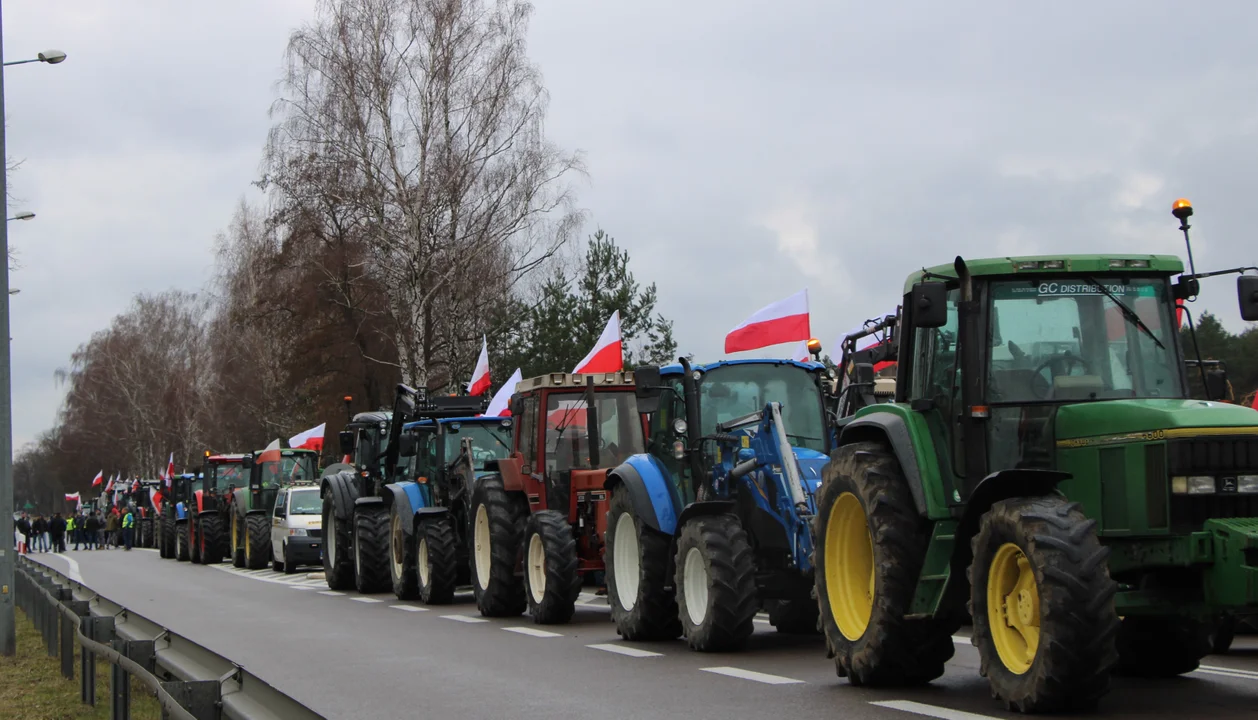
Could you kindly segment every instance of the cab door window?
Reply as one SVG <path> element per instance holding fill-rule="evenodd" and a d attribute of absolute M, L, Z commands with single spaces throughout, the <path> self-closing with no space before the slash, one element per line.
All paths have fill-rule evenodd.
<path fill-rule="evenodd" d="M 962 380 L 958 342 L 959 319 L 958 314 L 959 288 L 954 288 L 947 293 L 947 320 L 944 326 L 937 328 L 918 328 L 915 332 L 913 352 L 913 373 L 910 388 L 910 399 L 930 401 L 931 429 L 937 448 L 948 453 L 954 474 L 959 477 L 965 476 L 963 445 L 957 417 L 960 407 Z"/>

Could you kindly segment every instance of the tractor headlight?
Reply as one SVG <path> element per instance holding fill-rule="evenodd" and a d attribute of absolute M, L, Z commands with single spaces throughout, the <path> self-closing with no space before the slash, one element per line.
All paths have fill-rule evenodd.
<path fill-rule="evenodd" d="M 676 434 L 681 435 L 685 434 L 688 426 L 685 420 L 681 418 L 676 418 L 673 422 L 673 428 Z"/>
<path fill-rule="evenodd" d="M 1216 484 L 1213 476 L 1174 476 L 1172 479 L 1172 492 L 1176 494 L 1212 494 L 1216 492 Z"/>
<path fill-rule="evenodd" d="M 1240 475 L 1237 479 L 1237 491 L 1240 493 L 1258 493 L 1258 475 Z"/>
<path fill-rule="evenodd" d="M 289 528 L 289 536 L 307 536 L 307 530 L 303 528 Z"/>

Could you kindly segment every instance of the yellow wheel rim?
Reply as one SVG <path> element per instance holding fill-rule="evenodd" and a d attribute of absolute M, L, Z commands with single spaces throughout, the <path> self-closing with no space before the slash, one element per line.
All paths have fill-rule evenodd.
<path fill-rule="evenodd" d="M 843 636 L 849 640 L 858 640 L 865 633 L 871 617 L 875 587 L 874 562 L 872 540 L 863 508 L 854 494 L 845 491 L 830 509 L 824 541 L 825 559 L 825 581 L 830 610 Z"/>
<path fill-rule="evenodd" d="M 987 591 L 987 617 L 993 642 L 1004 666 L 1014 674 L 1023 674 L 1031 668 L 1038 649 L 1040 630 L 1040 612 L 1038 588 L 1030 562 L 1021 549 L 1013 543 L 1006 543 L 997 550 L 989 569 Z"/>

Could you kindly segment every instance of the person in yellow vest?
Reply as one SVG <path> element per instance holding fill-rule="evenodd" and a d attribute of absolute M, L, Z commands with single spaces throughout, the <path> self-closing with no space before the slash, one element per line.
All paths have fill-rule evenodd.
<path fill-rule="evenodd" d="M 133 538 L 134 516 L 129 505 L 122 518 L 122 528 L 123 538 L 125 546 L 125 550 L 130 551 L 132 548 Z"/>
<path fill-rule="evenodd" d="M 70 535 L 74 544 L 74 548 L 75 552 L 79 549 L 78 545 L 80 544 L 80 533 L 77 526 L 77 516 L 71 514 L 67 519 L 67 531 Z"/>

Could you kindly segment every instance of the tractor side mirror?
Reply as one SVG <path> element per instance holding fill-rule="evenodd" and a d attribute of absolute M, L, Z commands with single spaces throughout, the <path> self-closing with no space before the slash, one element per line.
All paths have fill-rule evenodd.
<path fill-rule="evenodd" d="M 872 363 L 855 363 L 853 369 L 853 383 L 856 384 L 873 386 L 875 380 L 875 375 Z"/>
<path fill-rule="evenodd" d="M 251 469 L 254 465 L 254 458 L 251 454 L 243 457 L 241 462 L 243 469 Z"/>
<path fill-rule="evenodd" d="M 924 328 L 936 328 L 943 327 L 947 322 L 947 289 L 945 284 L 940 282 L 921 282 L 914 286 L 911 296 L 913 324 L 917 327 Z"/>
<path fill-rule="evenodd" d="M 1220 367 L 1207 371 L 1205 378 L 1205 391 L 1208 400 L 1215 401 L 1225 401 L 1228 397 L 1228 380 L 1226 371 Z"/>
<path fill-rule="evenodd" d="M 416 454 L 417 444 L 417 439 L 415 435 L 408 433 L 402 435 L 399 439 L 399 457 L 411 457 Z"/>
<path fill-rule="evenodd" d="M 648 414 L 657 412 L 661 390 L 661 378 L 659 366 L 642 366 L 634 369 L 635 394 L 639 413 Z"/>
<path fill-rule="evenodd" d="M 1242 320 L 1249 322 L 1258 321 L 1258 275 L 1241 275 L 1237 280 L 1238 298 Z"/>
<path fill-rule="evenodd" d="M 512 416 L 519 417 L 522 411 L 522 402 L 514 396 L 508 402 L 508 408 Z"/>
<path fill-rule="evenodd" d="M 346 430 L 338 433 L 339 446 L 342 455 L 352 455 L 354 450 L 355 432 Z"/>

